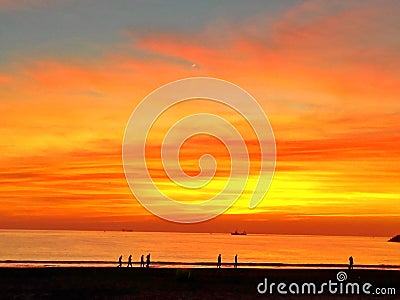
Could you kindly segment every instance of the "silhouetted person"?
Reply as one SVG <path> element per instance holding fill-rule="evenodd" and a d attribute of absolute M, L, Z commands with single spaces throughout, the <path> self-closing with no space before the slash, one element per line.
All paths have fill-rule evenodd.
<path fill-rule="evenodd" d="M 119 258 L 119 265 L 116 267 L 122 267 L 122 254 Z"/>
<path fill-rule="evenodd" d="M 238 264 L 238 256 L 236 253 L 234 260 L 234 268 L 237 268 Z"/>
<path fill-rule="evenodd" d="M 140 267 L 144 267 L 145 266 L 144 259 L 144 255 L 141 255 L 141 258 Z"/>
<path fill-rule="evenodd" d="M 347 268 L 352 269 L 353 269 L 354 261 L 353 257 L 351 255 L 349 258 L 349 267 Z"/>
<path fill-rule="evenodd" d="M 150 252 L 146 257 L 146 267 L 149 268 L 150 264 Z"/>
<path fill-rule="evenodd" d="M 133 267 L 132 262 L 132 255 L 130 255 L 128 259 L 128 262 L 127 267 Z"/>
<path fill-rule="evenodd" d="M 221 254 L 219 254 L 218 257 L 217 264 L 217 268 L 221 268 L 222 261 Z"/>

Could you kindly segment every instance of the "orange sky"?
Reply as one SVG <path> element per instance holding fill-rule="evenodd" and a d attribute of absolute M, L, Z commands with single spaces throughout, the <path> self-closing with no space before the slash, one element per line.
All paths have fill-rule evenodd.
<path fill-rule="evenodd" d="M 128 23 L 115 29 L 118 39 L 100 43 L 89 35 L 75 39 L 73 31 L 54 36 L 49 32 L 48 42 L 30 49 L 0 35 L 0 43 L 8 54 L 0 59 L 0 150 L 0 228 L 39 228 L 116 229 L 198 231 L 230 231 L 238 227 L 253 232 L 271 232 L 275 233 L 393 235 L 400 230 L 400 171 L 400 87 L 400 57 L 399 21 L 400 5 L 394 1 L 387 1 L 386 6 L 376 2 L 352 2 L 292 1 L 273 15 L 266 7 L 239 20 L 222 13 L 186 30 L 163 26 L 162 12 L 155 26 L 149 20 L 133 27 Z M 163 221 L 151 215 L 134 199 L 127 185 L 122 169 L 121 148 L 125 126 L 135 106 L 150 92 L 168 82 L 192 76 L 215 77 L 230 81 L 242 87 L 258 100 L 269 118 L 276 137 L 277 163 L 275 176 L 267 196 L 255 210 L 247 210 L 247 192 L 228 212 L 214 220 L 195 225 L 178 225 Z M 230 159 L 223 145 L 215 139 L 200 136 L 186 142 L 181 153 L 181 164 L 188 175 L 198 172 L 197 160 L 208 148 L 197 146 L 205 141 L 211 145 L 218 164 L 215 184 L 208 187 L 203 196 L 212 195 L 226 178 Z M 227 108 L 211 106 L 205 102 L 204 106 L 193 103 L 169 112 L 160 123 L 166 125 L 181 114 L 212 111 L 228 118 L 246 138 L 252 161 L 249 192 L 257 169 L 258 148 L 254 144 L 254 136 L 240 117 L 230 113 Z M 73 14 L 79 7 L 59 1 L 44 7 L 34 1 L 30 7 L 14 7 L 7 1 L 0 1 L 0 17 L 16 38 L 25 34 L 13 24 L 24 14 L 33 24 L 37 11 L 44 10 L 47 16 L 61 12 Z M 165 129 L 160 125 L 150 143 L 149 165 L 156 182 L 164 187 L 167 192 L 185 199 L 187 194 L 179 192 L 166 178 L 160 162 L 158 141 Z"/>

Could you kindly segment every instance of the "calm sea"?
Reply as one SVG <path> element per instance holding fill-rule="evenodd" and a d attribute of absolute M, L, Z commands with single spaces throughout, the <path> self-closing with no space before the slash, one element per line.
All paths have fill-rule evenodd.
<path fill-rule="evenodd" d="M 140 255 L 150 253 L 154 266 L 168 267 L 172 264 L 162 262 L 191 263 L 208 263 L 215 262 L 218 254 L 222 253 L 222 261 L 226 263 L 233 261 L 234 255 L 238 253 L 239 263 L 273 263 L 296 264 L 347 264 L 349 255 L 354 257 L 356 265 L 394 265 L 400 267 L 400 243 L 387 243 L 388 238 L 378 237 L 309 236 L 299 235 L 262 235 L 232 236 L 228 234 L 190 233 L 144 232 L 88 231 L 42 231 L 0 230 L 0 266 L 58 266 L 67 261 L 72 262 L 76 265 L 102 265 L 115 266 L 119 256 L 123 254 L 124 262 L 131 253 L 135 262 L 140 260 Z"/>

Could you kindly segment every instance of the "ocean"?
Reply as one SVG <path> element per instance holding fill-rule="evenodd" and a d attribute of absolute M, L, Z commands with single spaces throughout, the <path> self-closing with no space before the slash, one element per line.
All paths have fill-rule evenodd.
<path fill-rule="evenodd" d="M 388 237 L 330 236 L 251 234 L 244 236 L 233 236 L 229 233 L 187 233 L 163 232 L 76 231 L 49 230 L 0 230 L 0 267 L 11 266 L 27 267 L 48 266 L 117 266 L 118 256 L 123 255 L 123 262 L 131 253 L 136 266 L 142 254 L 146 257 L 151 252 L 152 267 L 186 266 L 185 264 L 197 264 L 210 267 L 216 262 L 218 254 L 221 253 L 223 263 L 232 263 L 236 253 L 240 263 L 261 267 L 270 267 L 276 264 L 287 264 L 295 266 L 305 264 L 324 264 L 331 265 L 348 263 L 348 257 L 353 255 L 355 266 L 359 265 L 363 267 L 384 265 L 388 267 L 400 269 L 400 243 L 387 243 Z"/>

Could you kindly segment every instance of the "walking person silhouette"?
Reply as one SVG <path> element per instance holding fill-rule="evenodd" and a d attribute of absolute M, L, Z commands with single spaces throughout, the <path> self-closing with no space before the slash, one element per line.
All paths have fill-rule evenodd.
<path fill-rule="evenodd" d="M 238 266 L 238 256 L 236 253 L 234 260 L 234 268 L 237 268 Z"/>
<path fill-rule="evenodd" d="M 132 256 L 131 254 L 128 258 L 128 262 L 127 267 L 133 267 L 132 262 Z"/>
<path fill-rule="evenodd" d="M 119 265 L 116 267 L 122 267 L 122 254 L 119 258 Z"/>
<path fill-rule="evenodd" d="M 149 268 L 150 266 L 150 253 L 149 253 L 146 258 L 146 267 Z"/>
<path fill-rule="evenodd" d="M 353 257 L 351 255 L 349 258 L 349 267 L 348 265 L 349 270 L 352 269 L 353 269 L 354 261 Z"/>
<path fill-rule="evenodd" d="M 144 259 L 144 255 L 142 253 L 141 258 L 140 262 L 141 260 L 140 264 L 140 267 L 145 267 Z"/>
<path fill-rule="evenodd" d="M 221 268 L 222 261 L 221 254 L 219 254 L 218 257 L 217 264 L 217 268 Z"/>

